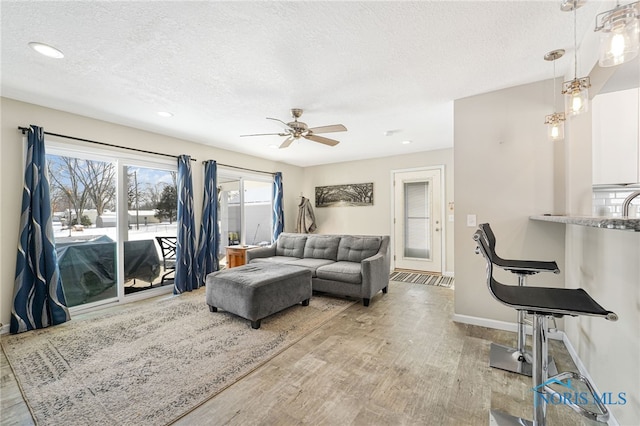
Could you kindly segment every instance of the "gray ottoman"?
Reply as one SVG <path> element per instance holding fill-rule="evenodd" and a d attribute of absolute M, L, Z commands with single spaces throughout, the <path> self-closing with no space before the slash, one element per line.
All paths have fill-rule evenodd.
<path fill-rule="evenodd" d="M 308 306 L 312 292 L 311 271 L 304 268 L 288 265 L 259 263 L 260 264 L 250 264 L 211 273 L 206 277 L 206 300 L 211 312 L 216 312 L 219 308 L 237 315 L 251 321 L 252 328 L 256 329 L 260 328 L 261 319 L 301 302 L 303 306 Z"/>

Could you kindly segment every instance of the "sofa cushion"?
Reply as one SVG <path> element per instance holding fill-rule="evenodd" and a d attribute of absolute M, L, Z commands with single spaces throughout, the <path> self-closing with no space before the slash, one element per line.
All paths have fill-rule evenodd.
<path fill-rule="evenodd" d="M 293 259 L 287 262 L 286 261 L 286 265 L 290 265 L 295 266 L 306 268 L 312 272 L 312 277 L 317 277 L 316 272 L 317 268 L 326 265 L 334 263 L 335 262 L 332 260 L 325 259 L 305 258 L 302 259 Z"/>
<path fill-rule="evenodd" d="M 338 250 L 337 261 L 359 262 L 376 254 L 379 250 L 382 238 L 378 236 L 343 236 L 340 241 Z"/>
<path fill-rule="evenodd" d="M 316 271 L 316 276 L 322 279 L 338 281 L 358 284 L 362 282 L 361 267 L 360 263 L 344 261 L 340 261 L 319 267 Z"/>
<path fill-rule="evenodd" d="M 285 256 L 301 258 L 303 257 L 307 236 L 305 235 L 297 234 L 281 233 L 278 238 L 276 246 L 276 256 Z"/>
<path fill-rule="evenodd" d="M 307 237 L 304 249 L 304 258 L 326 259 L 336 261 L 337 257 L 338 247 L 340 240 L 340 236 L 322 235 L 311 235 Z"/>
<path fill-rule="evenodd" d="M 252 263 L 278 263 L 285 264 L 292 261 L 299 260 L 301 260 L 299 258 L 290 256 L 271 256 L 273 257 L 257 258 L 253 259 L 249 262 Z"/>

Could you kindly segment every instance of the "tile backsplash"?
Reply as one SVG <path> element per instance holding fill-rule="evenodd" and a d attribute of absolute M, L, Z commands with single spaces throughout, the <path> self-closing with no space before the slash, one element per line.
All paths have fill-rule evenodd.
<path fill-rule="evenodd" d="M 603 188 L 593 187 L 593 197 L 592 210 L 594 216 L 617 217 L 622 217 L 622 205 L 627 196 L 628 196 L 639 188 L 620 187 L 622 188 L 610 187 Z M 640 218 L 640 197 L 636 197 L 631 204 L 629 210 L 629 218 Z"/>

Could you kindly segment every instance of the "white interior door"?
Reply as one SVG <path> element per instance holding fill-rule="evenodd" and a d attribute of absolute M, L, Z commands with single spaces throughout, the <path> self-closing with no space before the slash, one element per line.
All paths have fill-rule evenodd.
<path fill-rule="evenodd" d="M 442 210 L 441 169 L 431 169 L 429 170 L 398 172 L 394 173 L 394 259 L 396 268 L 442 273 Z"/>

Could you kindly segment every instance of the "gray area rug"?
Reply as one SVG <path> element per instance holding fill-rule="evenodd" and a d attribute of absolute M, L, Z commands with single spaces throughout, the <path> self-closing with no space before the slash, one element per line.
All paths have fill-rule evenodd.
<path fill-rule="evenodd" d="M 397 281 L 411 283 L 430 285 L 439 286 L 449 288 L 453 288 L 454 282 L 454 277 L 446 277 L 436 274 L 422 273 L 398 270 L 394 270 L 390 276 L 390 281 Z"/>
<path fill-rule="evenodd" d="M 3 337 L 0 341 L 36 423 L 40 425 L 83 425 L 98 424 L 121 425 L 160 425 L 170 423 L 217 394 L 355 303 L 344 299 L 314 296 L 307 307 L 297 305 L 263 320 L 260 330 L 251 329 L 250 322 L 223 311 L 210 313 L 206 304 L 204 288 L 190 293 L 139 304 L 134 307 L 106 314 L 94 315 L 51 328 Z"/>

